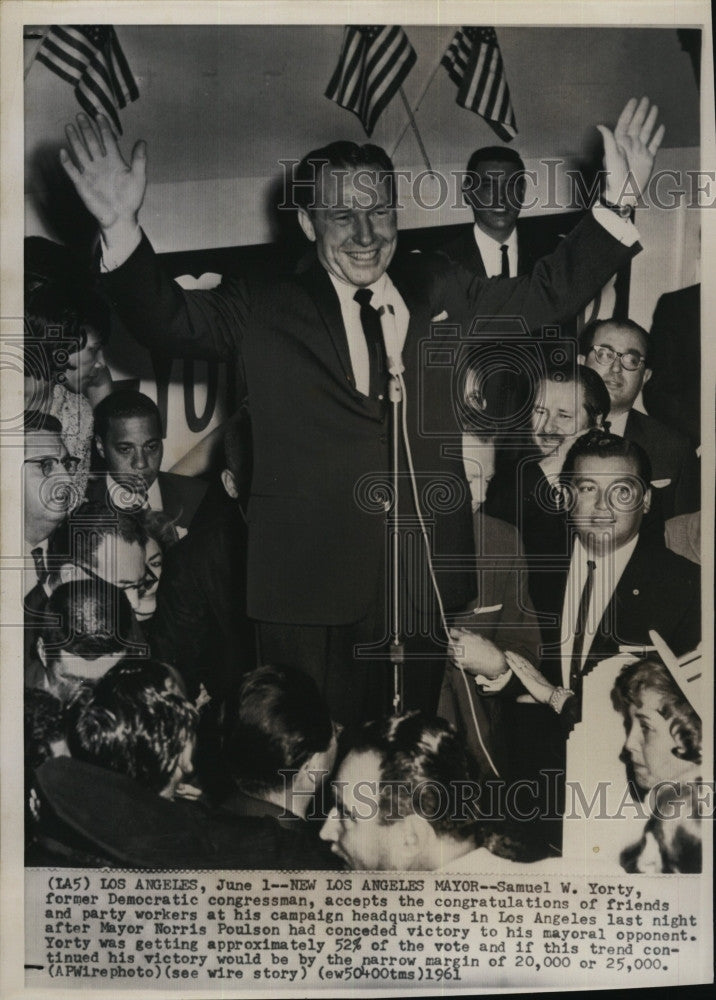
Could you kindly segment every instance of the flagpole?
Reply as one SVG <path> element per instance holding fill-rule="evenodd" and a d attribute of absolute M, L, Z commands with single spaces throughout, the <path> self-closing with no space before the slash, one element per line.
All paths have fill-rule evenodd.
<path fill-rule="evenodd" d="M 441 64 L 442 55 L 428 79 L 412 112 L 409 109 L 409 116 L 397 140 L 394 145 L 391 155 L 391 160 L 395 155 L 396 151 L 403 139 L 407 130 L 412 125 L 415 129 L 414 120 L 414 114 L 418 111 L 427 92 Z"/>
<path fill-rule="evenodd" d="M 41 46 L 49 31 L 49 26 L 46 26 L 43 30 L 32 52 L 24 72 L 23 79 L 25 82 L 30 71 Z"/>
<path fill-rule="evenodd" d="M 399 90 L 404 106 L 408 115 L 409 123 L 413 130 L 422 156 L 428 172 L 432 174 L 434 172 L 431 165 L 421 136 L 416 123 L 413 112 L 407 99 L 402 85 Z"/>

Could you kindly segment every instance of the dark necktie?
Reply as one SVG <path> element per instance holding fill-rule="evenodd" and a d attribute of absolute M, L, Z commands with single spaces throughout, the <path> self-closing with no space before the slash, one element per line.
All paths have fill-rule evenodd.
<path fill-rule="evenodd" d="M 594 583 L 594 572 L 597 566 L 593 560 L 587 560 L 587 576 L 582 593 L 578 610 L 574 636 L 570 667 L 569 688 L 575 692 L 581 685 L 582 664 L 581 660 L 590 601 Z"/>
<path fill-rule="evenodd" d="M 42 586 L 44 586 L 49 574 L 45 563 L 43 550 L 39 546 L 31 549 L 31 554 L 34 562 L 38 583 Z"/>
<path fill-rule="evenodd" d="M 508 245 L 503 243 L 500 247 L 502 257 L 501 262 L 501 272 L 500 276 L 504 278 L 510 278 L 510 267 L 508 255 Z"/>
<path fill-rule="evenodd" d="M 370 369 L 370 381 L 369 394 L 371 398 L 377 399 L 385 394 L 387 366 L 384 341 L 380 317 L 376 309 L 370 304 L 373 293 L 369 288 L 359 288 L 355 293 L 354 298 L 360 307 L 360 318 L 368 350 Z"/>

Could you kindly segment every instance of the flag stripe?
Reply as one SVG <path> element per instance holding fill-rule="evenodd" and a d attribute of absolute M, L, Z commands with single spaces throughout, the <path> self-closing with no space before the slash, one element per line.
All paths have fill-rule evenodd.
<path fill-rule="evenodd" d="M 72 75 L 51 60 L 41 51 L 39 51 L 36 56 L 36 60 L 42 63 L 67 82 L 73 85 L 76 83 L 77 77 Z"/>
<path fill-rule="evenodd" d="M 462 27 L 457 30 L 443 56 L 441 61 L 458 90 L 456 100 L 459 105 L 480 115 L 504 141 L 510 141 L 518 133 L 502 58 L 494 27 Z"/>
<path fill-rule="evenodd" d="M 110 70 L 117 79 L 121 92 L 127 103 L 131 103 L 138 99 L 139 93 L 137 85 L 120 44 L 115 31 L 113 31 L 111 37 L 111 50 L 114 62 L 110 61 Z M 116 75 L 114 71 L 114 63 L 116 63 L 118 72 Z"/>
<path fill-rule="evenodd" d="M 380 115 L 402 84 L 417 58 L 403 29 L 398 26 L 346 26 L 338 62 L 324 95 L 355 114 L 361 121 L 366 132 L 370 136 Z"/>
<path fill-rule="evenodd" d="M 100 112 L 106 114 L 120 134 L 122 130 L 117 110 L 138 98 L 139 91 L 113 27 L 105 25 L 53 25 L 43 40 L 36 58 L 62 79 L 74 86 L 75 95 L 81 107 L 93 117 Z"/>

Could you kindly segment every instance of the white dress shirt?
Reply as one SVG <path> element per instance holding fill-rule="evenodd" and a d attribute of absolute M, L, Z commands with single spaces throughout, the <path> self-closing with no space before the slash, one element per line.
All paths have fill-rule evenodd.
<path fill-rule="evenodd" d="M 337 293 L 347 337 L 349 352 L 356 388 L 365 395 L 369 395 L 370 373 L 369 353 L 360 317 L 360 304 L 353 299 L 358 288 L 340 280 L 329 272 L 329 277 Z M 370 303 L 376 310 L 384 309 L 381 319 L 387 354 L 397 361 L 402 353 L 409 322 L 409 312 L 405 303 L 386 272 L 378 281 L 368 287 L 373 294 Z"/>
<path fill-rule="evenodd" d="M 620 414 L 614 415 L 610 412 L 607 418 L 609 421 L 610 427 L 609 429 L 611 434 L 624 437 L 626 426 L 630 411 L 626 411 Z"/>
<path fill-rule="evenodd" d="M 586 619 L 582 652 L 582 663 L 586 660 L 599 624 L 638 542 L 637 535 L 624 546 L 603 556 L 590 555 L 577 537 L 575 541 L 567 582 L 561 620 L 562 684 L 565 688 L 569 686 L 571 660 L 575 630 L 580 602 L 587 578 L 587 562 L 591 558 L 596 565 L 594 572 L 592 591 Z"/>
<path fill-rule="evenodd" d="M 484 233 L 475 222 L 473 227 L 474 237 L 484 265 L 487 277 L 500 277 L 502 272 L 502 255 L 501 246 L 506 244 L 508 248 L 507 253 L 510 271 L 510 277 L 518 276 L 518 252 L 517 233 L 516 228 L 506 240 L 499 241 Z"/>

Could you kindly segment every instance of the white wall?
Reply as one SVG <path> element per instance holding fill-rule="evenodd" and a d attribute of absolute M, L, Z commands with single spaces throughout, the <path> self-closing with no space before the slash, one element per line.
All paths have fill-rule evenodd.
<path fill-rule="evenodd" d="M 272 234 L 263 204 L 281 158 L 301 156 L 308 149 L 339 137 L 366 141 L 357 118 L 326 99 L 323 94 L 340 51 L 341 26 L 119 26 L 118 35 L 138 83 L 141 99 L 121 113 L 126 149 L 140 136 L 149 139 L 149 187 L 141 221 L 159 251 L 261 243 Z M 657 167 L 698 168 L 699 124 L 698 96 L 691 65 L 673 29 L 498 28 L 498 33 L 519 130 L 515 145 L 541 177 L 536 215 L 545 210 L 543 157 L 562 157 L 568 168 L 593 155 L 598 145 L 597 122 L 613 124 L 626 97 L 648 93 L 659 105 L 668 131 Z M 415 106 L 433 70 L 437 69 L 416 116 L 433 167 L 448 176 L 462 169 L 472 148 L 499 141 L 482 119 L 455 104 L 455 87 L 438 63 L 455 29 L 409 26 L 407 30 L 419 58 L 404 87 L 410 103 Z M 72 89 L 38 62 L 28 74 L 25 92 L 26 232 L 62 239 L 61 229 L 49 221 L 41 203 L 56 196 L 47 166 L 55 163 L 65 124 L 78 109 Z M 684 209 L 638 213 L 644 248 L 632 267 L 631 313 L 636 320 L 648 326 L 658 294 L 697 280 L 698 213 Z M 470 217 L 463 207 L 426 212 L 408 201 L 401 218 L 402 227 L 458 223 Z M 406 120 L 398 97 L 383 113 L 372 139 L 391 152 Z M 414 136 L 409 129 L 394 155 L 397 169 L 423 170 Z M 187 445 L 183 437 L 168 443 L 169 461 L 178 457 Z M 179 386 L 173 388 L 169 403 L 181 414 Z"/>

